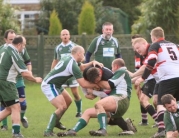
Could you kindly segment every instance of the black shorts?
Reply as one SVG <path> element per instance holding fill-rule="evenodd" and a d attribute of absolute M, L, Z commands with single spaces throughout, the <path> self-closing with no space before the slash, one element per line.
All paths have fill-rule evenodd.
<path fill-rule="evenodd" d="M 153 95 L 158 95 L 158 93 L 159 83 L 156 83 L 154 88 Z"/>
<path fill-rule="evenodd" d="M 142 93 L 143 93 L 150 98 L 153 96 L 153 93 L 156 82 L 155 79 L 151 79 L 149 80 L 145 83 L 144 84 L 142 87 Z"/>
<path fill-rule="evenodd" d="M 161 101 L 161 97 L 166 94 L 170 94 L 174 96 L 178 102 L 179 100 L 179 78 L 171 78 L 173 79 L 164 80 L 159 83 L 158 96 L 158 105 L 162 105 Z"/>

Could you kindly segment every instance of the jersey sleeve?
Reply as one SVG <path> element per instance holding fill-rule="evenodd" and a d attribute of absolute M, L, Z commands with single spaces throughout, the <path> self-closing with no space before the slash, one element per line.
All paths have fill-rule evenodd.
<path fill-rule="evenodd" d="M 91 53 L 94 53 L 96 47 L 97 39 L 96 37 L 95 40 L 94 38 L 89 46 L 88 50 L 87 51 Z"/>
<path fill-rule="evenodd" d="M 57 60 L 59 58 L 57 52 L 58 46 L 56 46 L 54 50 L 54 59 Z"/>
<path fill-rule="evenodd" d="M 72 66 L 72 72 L 73 76 L 77 79 L 83 78 L 82 74 L 79 67 L 77 66 L 79 65 L 74 62 Z"/>
<path fill-rule="evenodd" d="M 26 48 L 24 48 L 24 53 L 23 51 L 22 57 L 24 61 L 24 62 L 26 65 L 29 61 L 30 63 L 30 57 L 28 53 Z"/>
<path fill-rule="evenodd" d="M 115 87 L 124 79 L 125 75 L 125 71 L 121 71 L 123 70 L 115 72 L 112 78 L 108 80 L 109 84 L 111 88 L 111 89 Z"/>
<path fill-rule="evenodd" d="M 117 49 L 116 53 L 117 52 L 116 54 L 121 54 L 121 52 L 119 42 L 117 38 L 114 39 L 116 39 L 117 47 L 118 45 Z"/>
<path fill-rule="evenodd" d="M 167 112 L 165 112 L 164 115 L 164 120 L 165 128 L 166 132 L 171 131 L 175 130 L 174 129 L 172 121 L 170 117 L 170 114 Z"/>
<path fill-rule="evenodd" d="M 26 65 L 25 65 L 23 60 L 20 55 L 21 54 L 15 53 L 17 52 L 12 52 L 13 54 L 12 53 L 11 57 L 13 64 L 18 72 L 20 73 L 26 71 L 28 71 Z"/>

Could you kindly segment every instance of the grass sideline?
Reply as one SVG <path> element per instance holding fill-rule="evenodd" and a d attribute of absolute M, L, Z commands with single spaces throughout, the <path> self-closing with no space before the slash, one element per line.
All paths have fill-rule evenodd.
<path fill-rule="evenodd" d="M 43 133 L 49 121 L 50 116 L 54 111 L 55 109 L 46 98 L 44 94 L 41 92 L 40 85 L 38 84 L 31 83 L 27 83 L 26 86 L 27 107 L 27 111 L 25 116 L 28 118 L 29 124 L 29 128 L 26 129 L 21 126 L 21 132 L 24 136 L 26 138 L 43 138 Z M 139 121 L 140 123 L 141 118 L 139 104 L 134 88 L 132 94 L 131 99 L 130 106 L 127 112 L 124 116 L 124 118 L 128 118 L 129 116 L 133 121 L 134 119 L 134 123 L 137 127 L 138 132 L 134 134 L 136 135 L 130 136 L 118 136 L 118 133 L 122 131 L 119 127 L 115 126 L 108 126 L 107 128 L 108 136 L 105 137 L 114 138 L 122 137 L 127 138 L 149 138 L 154 135 L 154 133 L 158 130 L 155 128 L 151 128 L 151 127 L 154 123 L 154 122 L 148 114 L 149 124 L 148 126 L 138 126 Z M 79 119 L 75 117 L 76 111 L 76 107 L 74 101 L 62 118 L 61 121 L 68 129 L 72 128 L 76 123 Z M 97 121 L 97 119 L 91 119 L 89 123 L 85 128 L 78 132 L 76 137 L 79 138 L 88 138 L 92 137 L 88 134 L 89 130 L 95 130 L 99 129 L 99 125 Z M 93 107 L 95 102 L 99 99 L 91 100 L 85 99 L 82 93 L 80 93 L 82 98 L 83 104 L 83 112 L 86 108 Z M 11 132 L 12 132 L 10 116 L 8 119 L 9 131 L 0 131 L 0 138 L 11 138 L 12 136 Z M 57 132 L 62 131 L 55 128 L 53 132 Z"/>

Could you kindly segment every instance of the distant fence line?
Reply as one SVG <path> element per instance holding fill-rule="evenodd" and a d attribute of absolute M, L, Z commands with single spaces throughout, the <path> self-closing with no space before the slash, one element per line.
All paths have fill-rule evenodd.
<path fill-rule="evenodd" d="M 50 69 L 54 54 L 54 49 L 61 41 L 60 37 L 58 36 L 48 36 L 41 34 L 42 35 L 32 36 L 25 36 L 27 41 L 27 45 L 26 45 L 29 55 L 30 55 L 33 67 L 33 73 L 37 76 L 39 76 L 44 77 L 50 70 Z M 131 71 L 134 71 L 134 52 L 131 46 L 131 35 L 114 35 L 118 40 L 120 45 L 122 57 L 126 63 L 127 68 Z M 71 36 L 71 40 L 77 44 L 78 44 L 84 47 L 85 51 L 87 49 L 93 38 L 97 36 L 98 35 L 88 35 L 82 34 L 84 35 L 73 35 Z M 172 35 L 167 35 L 165 39 L 173 42 L 179 44 L 179 39 Z M 0 41 L 0 45 L 2 45 L 4 42 L 3 38 L 1 37 Z M 150 37 L 147 38 L 150 39 Z M 149 42 L 151 41 L 149 40 L 148 40 Z"/>

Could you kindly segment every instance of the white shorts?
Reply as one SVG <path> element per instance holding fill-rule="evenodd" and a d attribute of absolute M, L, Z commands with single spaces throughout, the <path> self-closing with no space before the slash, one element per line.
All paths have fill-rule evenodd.
<path fill-rule="evenodd" d="M 47 83 L 43 81 L 41 85 L 41 89 L 42 91 L 45 95 L 49 101 L 50 101 L 62 93 L 64 89 L 62 87 L 58 88 L 53 84 L 47 84 Z"/>

